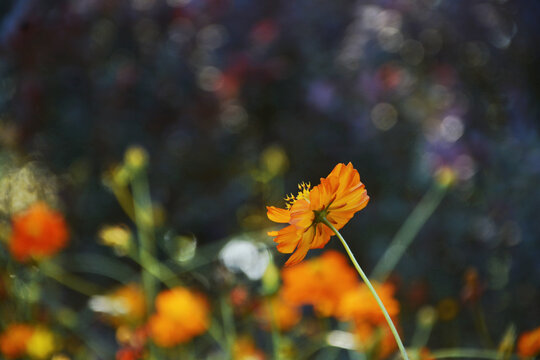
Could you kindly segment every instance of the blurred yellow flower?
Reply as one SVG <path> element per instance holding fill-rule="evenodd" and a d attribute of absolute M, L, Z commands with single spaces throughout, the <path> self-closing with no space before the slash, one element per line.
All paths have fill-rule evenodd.
<path fill-rule="evenodd" d="M 451 298 L 445 298 L 438 303 L 437 308 L 438 312 L 438 316 L 441 320 L 445 321 L 449 321 L 455 318 L 457 315 L 459 311 L 459 306 L 456 300 L 455 300 Z"/>
<path fill-rule="evenodd" d="M 127 253 L 131 245 L 132 239 L 132 235 L 130 229 L 126 225 L 122 224 L 123 225 L 115 225 L 103 226 L 100 230 L 98 235 L 100 240 L 102 244 L 110 247 L 114 249 L 117 253 L 122 255 Z"/>
<path fill-rule="evenodd" d="M 451 167 L 447 166 L 442 166 L 442 167 L 438 169 L 435 175 L 435 178 L 438 184 L 443 187 L 448 187 L 454 184 L 457 180 L 457 175 L 455 171 Z"/>
<path fill-rule="evenodd" d="M 125 155 L 125 165 L 132 170 L 137 171 L 142 168 L 146 166 L 148 162 L 148 154 L 145 149 L 139 146 L 131 146 L 126 150 Z"/>
<path fill-rule="evenodd" d="M 517 344 L 517 352 L 520 356 L 525 357 L 532 357 L 540 354 L 540 327 L 527 332 L 522 333 L 519 338 Z"/>
<path fill-rule="evenodd" d="M 55 338 L 53 333 L 47 329 L 41 327 L 37 327 L 28 342 L 26 347 L 27 353 L 30 357 L 38 359 L 48 359 L 54 351 L 56 347 Z"/>
<path fill-rule="evenodd" d="M 337 251 L 329 250 L 318 258 L 310 259 L 296 266 L 282 269 L 282 276 L 283 282 L 282 291 L 282 295 L 284 299 L 294 305 L 300 306 L 305 305 L 312 305 L 318 313 L 324 316 L 334 315 L 339 305 L 341 298 L 349 291 L 358 287 L 360 283 L 356 271 L 349 265 L 346 257 Z"/>
<path fill-rule="evenodd" d="M 172 289 L 163 291 L 156 297 L 156 312 L 149 320 L 149 328 L 150 336 L 158 346 L 167 347 L 171 347 L 189 341 L 194 337 L 203 333 L 207 330 L 210 324 L 209 313 L 209 306 L 205 296 L 201 294 L 182 287 L 177 287 Z"/>
<path fill-rule="evenodd" d="M 284 172 L 288 166 L 288 160 L 287 155 L 284 149 L 280 146 L 276 145 L 273 145 L 266 148 L 262 153 L 260 159 L 261 164 L 262 168 L 269 178 L 271 178 Z"/>
<path fill-rule="evenodd" d="M 323 248 L 333 234 L 332 230 L 321 222 L 324 217 L 339 231 L 353 216 L 356 212 L 362 210 L 367 204 L 369 200 L 364 184 L 360 182 L 360 176 L 351 163 L 347 165 L 339 163 L 326 178 L 321 178 L 321 183 L 312 189 L 310 184 L 303 183 L 299 185 L 299 193 L 295 196 L 291 195 L 286 198 L 288 208 L 284 209 L 271 206 L 267 207 L 267 215 L 270 220 L 279 223 L 289 223 L 290 225 L 278 231 L 271 231 L 267 234 L 274 237 L 274 242 L 278 243 L 277 250 L 283 253 L 294 253 L 284 265 L 288 266 L 296 264 L 304 259 L 309 249 Z"/>

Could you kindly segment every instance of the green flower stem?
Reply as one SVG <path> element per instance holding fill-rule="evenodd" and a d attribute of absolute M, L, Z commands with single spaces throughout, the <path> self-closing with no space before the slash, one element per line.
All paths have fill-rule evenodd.
<path fill-rule="evenodd" d="M 419 349 L 427 345 L 427 343 L 436 320 L 436 310 L 428 306 L 424 306 L 417 314 L 416 329 L 411 342 L 413 348 Z"/>
<path fill-rule="evenodd" d="M 154 300 L 156 296 L 158 288 L 158 283 L 156 280 L 156 274 L 161 274 L 159 267 L 156 266 L 155 254 L 156 250 L 154 232 L 153 210 L 145 168 L 141 167 L 135 171 L 131 183 L 133 195 L 133 206 L 135 222 L 139 239 L 138 254 L 138 259 L 142 268 L 142 284 L 146 302 L 147 316 L 152 313 L 154 305 Z M 150 343 L 148 347 L 149 352 L 148 357 L 149 360 L 155 360 L 159 358 L 157 355 L 157 348 L 154 344 Z"/>
<path fill-rule="evenodd" d="M 431 352 L 430 356 L 435 359 L 452 358 L 470 358 L 487 359 L 491 359 L 495 360 L 500 359 L 500 353 L 494 350 L 475 349 L 457 348 L 452 348 L 450 349 L 442 349 Z"/>
<path fill-rule="evenodd" d="M 345 240 L 336 228 L 324 217 L 320 220 L 326 225 L 334 232 L 341 242 L 350 258 L 353 264 L 361 277 L 374 297 L 382 312 L 388 324 L 395 339 L 402 356 L 403 360 L 409 360 L 407 353 L 393 322 L 390 317 L 386 309 L 367 276 L 366 275 L 358 263 Z"/>
<path fill-rule="evenodd" d="M 270 320 L 272 338 L 272 342 L 274 355 L 274 359 L 279 360 L 281 359 L 281 335 L 276 323 L 275 312 L 274 308 L 269 298 L 265 300 Z"/>
<path fill-rule="evenodd" d="M 448 187 L 437 182 L 435 182 L 422 198 L 418 204 L 405 221 L 392 240 L 389 246 L 374 268 L 371 277 L 383 283 L 397 264 L 422 227 L 433 213 L 440 203 L 444 196 Z"/>
<path fill-rule="evenodd" d="M 111 257 L 94 253 L 87 254 L 83 253 L 81 254 L 69 254 L 69 256 L 62 256 L 60 262 L 62 264 L 63 268 L 76 273 L 95 274 L 109 278 L 123 284 L 130 282 L 136 275 L 136 274 L 131 267 Z"/>
<path fill-rule="evenodd" d="M 87 296 L 91 296 L 102 293 L 103 291 L 100 287 L 83 279 L 72 274 L 66 272 L 59 266 L 53 262 L 49 261 L 39 263 L 39 268 L 44 275 L 71 289 L 80 293 Z"/>
<path fill-rule="evenodd" d="M 228 358 L 231 359 L 233 358 L 233 349 L 236 336 L 236 332 L 235 328 L 233 315 L 231 307 L 227 299 L 223 296 L 221 296 L 220 299 L 221 312 L 223 324 L 224 335 L 227 346 L 226 346 Z"/>
<path fill-rule="evenodd" d="M 138 232 L 139 241 L 138 258 L 143 268 L 142 275 L 142 282 L 147 304 L 147 314 L 151 314 L 153 307 L 153 303 L 157 290 L 157 284 L 155 280 L 156 273 L 160 270 L 155 268 L 156 264 L 154 261 L 155 246 L 153 216 L 152 206 L 145 169 L 138 169 L 134 175 L 132 180 L 133 200 L 135 220 Z"/>
<path fill-rule="evenodd" d="M 135 251 L 130 251 L 127 255 L 134 261 L 141 266 L 145 273 L 152 276 L 157 280 L 161 281 L 166 287 L 170 288 L 181 285 L 181 282 L 177 278 L 174 272 L 168 267 L 162 264 L 152 255 L 144 249 L 140 248 Z"/>

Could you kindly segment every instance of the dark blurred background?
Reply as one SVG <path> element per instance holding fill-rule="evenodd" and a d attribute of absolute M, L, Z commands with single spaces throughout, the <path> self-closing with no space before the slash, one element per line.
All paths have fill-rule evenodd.
<path fill-rule="evenodd" d="M 451 168 L 458 180 L 420 232 L 395 271 L 404 308 L 414 312 L 422 303 L 436 304 L 447 297 L 459 299 L 467 268 L 477 268 L 485 293 L 483 301 L 488 326 L 497 339 L 511 322 L 524 331 L 540 324 L 540 222 L 538 216 L 540 193 L 539 95 L 540 91 L 540 2 L 533 0 L 334 0 L 261 1 L 231 0 L 3 0 L 0 4 L 0 139 L 4 156 L 16 156 L 55 175 L 60 198 L 73 233 L 69 251 L 100 251 L 95 239 L 100 225 L 127 220 L 113 196 L 102 183 L 102 175 L 121 160 L 127 147 L 136 143 L 149 151 L 151 195 L 166 216 L 165 225 L 177 233 L 194 234 L 202 245 L 239 232 L 259 229 L 272 225 L 265 218 L 265 205 L 283 206 L 282 197 L 302 181 L 317 183 L 339 162 L 352 162 L 359 171 L 371 197 L 370 205 L 353 219 L 344 231 L 360 261 L 370 270 L 441 168 Z M 464 307 L 463 325 L 471 322 Z"/>

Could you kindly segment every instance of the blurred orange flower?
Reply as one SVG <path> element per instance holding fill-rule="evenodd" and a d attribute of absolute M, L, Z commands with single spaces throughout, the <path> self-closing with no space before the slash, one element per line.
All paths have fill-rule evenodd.
<path fill-rule="evenodd" d="M 140 323 L 144 318 L 146 311 L 146 303 L 144 293 L 140 286 L 135 283 L 130 283 L 115 290 L 105 297 L 111 304 L 114 311 L 109 312 L 109 319 L 113 325 L 118 326 L 126 324 L 130 324 L 135 325 Z"/>
<path fill-rule="evenodd" d="M 12 359 L 20 357 L 26 354 L 27 349 L 27 345 L 31 338 L 35 330 L 33 326 L 27 324 L 17 323 L 9 325 L 0 335 L 0 352 L 8 359 Z"/>
<path fill-rule="evenodd" d="M 261 308 L 257 315 L 266 328 L 271 328 L 271 315 L 276 327 L 281 331 L 287 331 L 296 325 L 301 320 L 301 312 L 298 307 L 284 300 L 280 295 L 276 295 L 268 301 L 261 304 Z"/>
<path fill-rule="evenodd" d="M 423 346 L 420 350 L 419 355 L 419 359 L 422 360 L 435 360 L 435 359 L 431 353 L 428 348 L 424 347 Z"/>
<path fill-rule="evenodd" d="M 146 302 L 144 298 L 144 293 L 138 284 L 133 283 L 131 284 L 127 284 L 116 290 L 110 295 L 110 298 L 119 303 L 123 309 L 121 313 L 116 317 L 115 321 L 118 323 L 139 323 L 143 319 L 146 312 Z"/>
<path fill-rule="evenodd" d="M 334 232 L 320 221 L 325 217 L 338 231 L 351 219 L 356 212 L 362 210 L 367 204 L 369 200 L 364 184 L 360 180 L 358 172 L 351 163 L 347 165 L 339 163 L 326 178 L 321 178 L 321 183 L 312 189 L 310 185 L 303 183 L 299 185 L 299 193 L 295 196 L 291 195 L 286 198 L 288 208 L 284 209 L 271 206 L 267 207 L 267 215 L 270 220 L 279 223 L 289 223 L 290 225 L 278 231 L 273 231 L 268 233 L 277 244 L 278 251 L 285 253 L 293 253 L 284 266 L 289 266 L 299 263 L 306 255 L 309 249 L 323 248 Z"/>
<path fill-rule="evenodd" d="M 284 299 L 294 305 L 300 306 L 305 305 L 312 305 L 321 315 L 326 316 L 334 315 L 342 297 L 351 290 L 357 288 L 360 284 L 355 270 L 349 265 L 346 257 L 342 254 L 333 250 L 329 250 L 318 258 L 310 259 L 297 266 L 282 269 L 282 277 L 283 281 L 282 294 Z"/>
<path fill-rule="evenodd" d="M 521 334 L 518 340 L 517 347 L 517 351 L 520 356 L 525 357 L 532 357 L 540 354 L 540 327 L 532 330 Z"/>
<path fill-rule="evenodd" d="M 265 360 L 265 354 L 261 350 L 256 347 L 252 339 L 248 337 L 243 336 L 236 338 L 233 348 L 233 360 Z"/>
<path fill-rule="evenodd" d="M 386 324 L 386 321 L 382 312 L 373 295 L 365 284 L 360 285 L 344 294 L 339 304 L 336 314 L 339 319 L 343 321 L 353 321 L 358 324 L 366 322 L 372 325 Z M 373 283 L 374 287 L 390 316 L 394 321 L 399 312 L 400 308 L 399 303 L 393 296 L 395 291 L 394 286 L 390 284 L 382 284 Z"/>
<path fill-rule="evenodd" d="M 352 321 L 355 333 L 359 343 L 359 348 L 364 352 L 374 352 L 380 360 L 385 358 L 397 349 L 397 344 L 375 299 L 369 289 L 365 284 L 359 284 L 358 286 L 350 290 L 343 295 L 335 313 L 336 317 L 343 321 Z M 399 302 L 393 297 L 394 293 L 394 286 L 390 284 L 382 284 L 372 283 L 375 289 L 393 321 L 395 322 L 400 309 Z"/>
<path fill-rule="evenodd" d="M 149 331 L 151 337 L 157 345 L 164 347 L 171 347 L 189 341 L 195 336 L 202 334 L 208 329 L 210 323 L 209 316 L 209 305 L 204 295 L 197 293 L 185 288 L 177 287 L 172 289 L 163 291 L 156 297 L 156 313 L 149 320 Z"/>
<path fill-rule="evenodd" d="M 49 208 L 44 202 L 39 202 L 32 205 L 25 211 L 16 215 L 12 218 L 13 230 L 9 242 L 9 249 L 13 257 L 19 261 L 24 261 L 31 257 L 35 257 L 39 258 L 51 256 L 56 253 L 66 245 L 68 238 L 68 232 L 66 224 L 62 215 L 58 212 Z"/>
<path fill-rule="evenodd" d="M 365 353 L 373 353 L 377 359 L 385 359 L 397 349 L 397 344 L 389 328 L 385 323 L 380 326 L 376 326 L 367 322 L 355 324 L 354 331 L 359 344 L 359 350 Z"/>
<path fill-rule="evenodd" d="M 143 352 L 141 349 L 135 348 L 125 347 L 127 348 L 122 348 L 117 351 L 116 356 L 116 360 L 138 360 L 143 358 Z"/>
<path fill-rule="evenodd" d="M 344 294 L 340 302 L 336 311 L 336 316 L 342 321 L 352 321 L 354 325 L 354 331 L 360 344 L 360 348 L 365 352 L 370 351 L 375 351 L 379 359 L 385 358 L 397 349 L 397 344 L 375 299 L 369 289 L 365 284 L 359 284 L 358 286 Z M 393 321 L 396 322 L 396 318 L 400 310 L 399 302 L 393 297 L 395 290 L 393 285 L 389 284 L 382 284 L 372 283 L 375 289 Z"/>

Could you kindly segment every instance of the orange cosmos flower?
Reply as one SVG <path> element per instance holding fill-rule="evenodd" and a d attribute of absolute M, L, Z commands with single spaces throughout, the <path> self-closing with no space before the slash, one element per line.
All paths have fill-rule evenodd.
<path fill-rule="evenodd" d="M 29 207 L 27 210 L 14 216 L 12 220 L 13 226 L 13 230 L 9 242 L 9 249 L 13 257 L 19 261 L 24 261 L 33 256 L 38 258 L 52 256 L 66 245 L 68 238 L 68 232 L 66 224 L 62 215 L 58 212 L 49 208 L 48 205 L 42 202 L 38 202 Z"/>
<path fill-rule="evenodd" d="M 163 291 L 156 297 L 156 308 L 157 312 L 149 319 L 149 329 L 150 335 L 156 344 L 163 347 L 171 347 L 189 341 L 195 336 L 202 334 L 208 329 L 210 323 L 209 318 L 209 308 L 207 300 L 203 295 L 181 287 L 177 287 L 172 289 Z"/>
<path fill-rule="evenodd" d="M 349 264 L 346 257 L 340 253 L 334 250 L 329 250 L 318 258 L 310 259 L 296 266 L 282 269 L 282 275 L 283 283 L 282 290 L 282 295 L 285 300 L 294 305 L 300 306 L 305 305 L 312 305 L 317 312 L 324 316 L 334 315 L 343 296 L 360 285 L 356 272 Z"/>
<path fill-rule="evenodd" d="M 34 333 L 34 327 L 26 324 L 15 323 L 9 325 L 0 336 L 0 352 L 8 359 L 12 359 L 20 357 L 26 354 L 27 349 L 27 345 Z"/>
<path fill-rule="evenodd" d="M 301 319 L 301 312 L 298 306 L 293 305 L 285 300 L 278 294 L 267 301 L 262 303 L 257 314 L 258 318 L 266 329 L 271 329 L 271 321 L 274 321 L 275 326 L 281 331 L 285 331 L 289 330 L 297 324 Z"/>
<path fill-rule="evenodd" d="M 419 356 L 420 360 L 435 360 L 435 359 L 427 347 L 422 347 L 419 352 Z"/>
<path fill-rule="evenodd" d="M 343 321 L 347 321 L 352 320 L 356 323 L 368 323 L 372 325 L 377 325 L 387 323 L 380 308 L 372 294 L 365 284 L 362 284 L 343 295 L 336 312 L 337 317 Z M 395 320 L 395 318 L 399 313 L 400 308 L 399 303 L 393 296 L 395 291 L 393 285 L 387 283 L 382 285 L 376 283 L 372 284 L 388 312 L 391 318 Z"/>
<path fill-rule="evenodd" d="M 355 324 L 354 334 L 355 333 L 358 343 L 359 350 L 365 353 L 373 353 L 377 359 L 385 359 L 397 349 L 397 344 L 391 332 L 389 327 L 385 325 L 377 326 L 367 323 Z"/>
<path fill-rule="evenodd" d="M 90 307 L 97 311 L 102 312 L 105 319 L 114 326 L 119 327 L 123 325 L 136 325 L 141 323 L 146 313 L 146 303 L 144 293 L 140 286 L 135 283 L 131 283 L 122 286 L 106 295 L 92 297 L 90 301 Z"/>
<path fill-rule="evenodd" d="M 143 352 L 141 349 L 126 347 L 127 348 L 122 348 L 117 351 L 116 356 L 116 360 L 136 360 L 143 359 Z"/>
<path fill-rule="evenodd" d="M 273 231 L 268 233 L 277 244 L 278 251 L 285 253 L 293 253 L 284 266 L 295 265 L 305 258 L 309 249 L 323 248 L 333 234 L 333 231 L 321 222 L 324 217 L 339 231 L 353 216 L 356 212 L 362 210 L 367 204 L 369 200 L 364 184 L 360 180 L 359 172 L 350 164 L 346 165 L 339 163 L 326 178 L 321 178 L 321 183 L 312 189 L 310 184 L 300 183 L 297 196 L 290 195 L 286 199 L 288 208 L 284 209 L 271 206 L 267 207 L 267 215 L 270 220 L 280 223 L 289 223 L 290 225 L 278 231 Z"/>
<path fill-rule="evenodd" d="M 397 344 L 375 299 L 365 283 L 360 285 L 344 294 L 340 302 L 336 311 L 336 316 L 343 321 L 352 321 L 354 325 L 354 331 L 359 343 L 360 349 L 365 352 L 375 351 L 379 359 L 387 358 L 397 348 Z M 389 284 L 381 284 L 373 283 L 375 289 L 393 321 L 395 322 L 400 310 L 399 302 L 393 296 L 395 291 L 393 285 Z"/>
<path fill-rule="evenodd" d="M 517 351 L 520 356 L 525 357 L 532 357 L 540 354 L 540 327 L 535 329 L 528 332 L 525 332 L 521 334 L 518 340 L 517 347 Z"/>
<path fill-rule="evenodd" d="M 265 353 L 258 349 L 253 341 L 250 337 L 241 336 L 236 339 L 233 346 L 233 360 L 265 360 Z"/>

